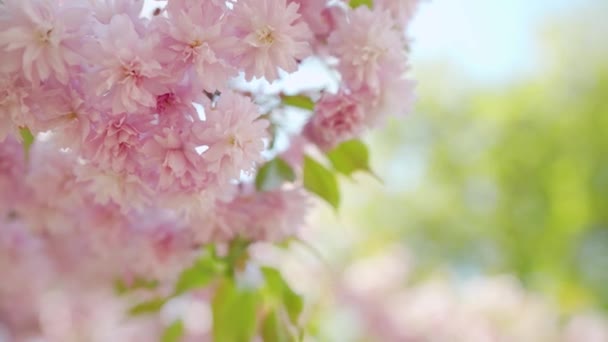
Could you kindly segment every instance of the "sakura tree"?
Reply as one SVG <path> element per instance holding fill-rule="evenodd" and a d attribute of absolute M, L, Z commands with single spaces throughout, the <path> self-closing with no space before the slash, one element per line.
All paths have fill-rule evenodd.
<path fill-rule="evenodd" d="M 285 244 L 298 240 L 314 195 L 337 208 L 340 200 L 337 175 L 369 170 L 367 149 L 358 137 L 384 122 L 389 115 L 405 115 L 413 101 L 413 82 L 406 78 L 408 42 L 405 31 L 418 2 L 414 0 L 336 1 L 314 0 L 161 0 L 153 13 L 142 13 L 143 0 L 4 0 L 0 5 L 0 290 L 0 340 L 15 341 L 197 341 L 299 340 L 307 334 L 306 304 L 274 268 L 261 264 L 249 247 L 261 243 Z M 329 85 L 291 89 L 284 84 L 308 63 L 331 81 Z"/>

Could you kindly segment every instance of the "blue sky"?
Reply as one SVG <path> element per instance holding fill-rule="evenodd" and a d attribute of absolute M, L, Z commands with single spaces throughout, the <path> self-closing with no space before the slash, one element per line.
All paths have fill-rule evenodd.
<path fill-rule="evenodd" d="M 591 0 L 431 0 L 423 4 L 410 29 L 410 34 L 414 39 L 412 50 L 412 64 L 434 61 L 448 62 L 460 68 L 466 75 L 483 82 L 502 82 L 532 71 L 538 63 L 538 53 L 536 41 L 540 25 L 547 20 L 591 1 Z"/>

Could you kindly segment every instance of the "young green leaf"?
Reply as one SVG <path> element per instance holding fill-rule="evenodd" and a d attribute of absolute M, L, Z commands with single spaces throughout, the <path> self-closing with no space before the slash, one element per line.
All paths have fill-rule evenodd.
<path fill-rule="evenodd" d="M 264 164 L 258 171 L 255 181 L 256 189 L 260 191 L 269 191 L 277 188 L 286 181 L 292 183 L 295 179 L 295 173 L 288 163 L 281 158 L 277 157 Z"/>
<path fill-rule="evenodd" d="M 176 320 L 176 321 L 166 328 L 162 336 L 161 341 L 162 342 L 176 342 L 180 341 L 181 337 L 183 336 L 184 330 L 183 322 L 180 320 Z"/>
<path fill-rule="evenodd" d="M 184 270 L 181 274 L 175 286 L 175 293 L 180 294 L 188 291 L 192 289 L 203 287 L 226 271 L 226 265 L 219 260 L 215 259 L 215 257 L 206 253 L 195 262 L 193 266 Z"/>
<path fill-rule="evenodd" d="M 278 270 L 267 267 L 263 267 L 261 269 L 266 281 L 266 286 L 271 294 L 273 296 L 278 299 L 281 304 L 285 307 L 291 321 L 295 325 L 297 325 L 299 317 L 303 309 L 304 305 L 303 298 L 292 290 L 283 278 Z"/>
<path fill-rule="evenodd" d="M 327 153 L 327 157 L 331 162 L 335 170 L 348 176 L 352 175 L 355 171 L 365 171 L 373 174 L 369 164 L 369 152 L 367 147 L 361 140 L 350 140 L 342 143 L 332 150 Z"/>
<path fill-rule="evenodd" d="M 120 295 L 124 294 L 130 291 L 141 289 L 151 290 L 157 288 L 160 283 L 156 280 L 150 279 L 136 278 L 132 283 L 128 284 L 122 279 L 118 279 L 115 283 L 115 292 Z"/>
<path fill-rule="evenodd" d="M 362 5 L 364 5 L 371 9 L 373 6 L 373 0 L 351 0 L 349 4 L 351 8 L 356 8 Z"/>
<path fill-rule="evenodd" d="M 248 249 L 251 242 L 241 237 L 237 237 L 230 242 L 228 253 L 222 259 L 227 265 L 227 272 L 229 276 L 234 276 L 235 272 L 243 268 L 249 258 Z"/>
<path fill-rule="evenodd" d="M 280 321 L 276 310 L 273 310 L 267 315 L 262 324 L 262 331 L 261 331 L 263 342 L 291 342 L 289 333 L 284 325 Z"/>
<path fill-rule="evenodd" d="M 145 302 L 143 302 L 132 307 L 129 312 L 132 316 L 151 313 L 159 311 L 166 302 L 167 300 L 164 298 L 156 298 Z"/>
<path fill-rule="evenodd" d="M 23 146 L 26 157 L 27 156 L 29 155 L 29 151 L 33 143 L 35 138 L 31 132 L 28 127 L 22 127 L 20 128 L 19 129 L 20 135 L 23 141 Z"/>
<path fill-rule="evenodd" d="M 219 341 L 250 342 L 256 331 L 256 315 L 258 304 L 260 300 L 259 294 L 246 289 L 239 289 L 235 284 L 233 280 L 229 278 L 225 278 L 224 282 L 217 290 L 212 302 L 213 322 L 213 341 Z"/>
<path fill-rule="evenodd" d="M 302 95 L 295 95 L 291 96 L 287 95 L 283 95 L 281 98 L 283 102 L 284 105 L 293 106 L 291 107 L 296 107 L 312 111 L 313 109 L 314 111 L 314 103 L 309 97 Z"/>
<path fill-rule="evenodd" d="M 304 187 L 313 193 L 317 195 L 326 201 L 335 208 L 338 208 L 340 200 L 340 195 L 337 180 L 334 174 L 316 161 L 308 156 L 305 156 L 304 161 L 304 176 L 303 174 Z"/>

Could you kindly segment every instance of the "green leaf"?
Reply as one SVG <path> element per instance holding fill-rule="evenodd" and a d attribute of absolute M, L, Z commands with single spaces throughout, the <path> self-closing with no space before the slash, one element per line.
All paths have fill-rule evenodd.
<path fill-rule="evenodd" d="M 355 171 L 365 171 L 374 174 L 369 165 L 369 152 L 367 147 L 361 140 L 350 140 L 342 143 L 332 150 L 327 152 L 327 156 L 335 169 L 337 171 L 348 176 L 352 175 Z"/>
<path fill-rule="evenodd" d="M 289 342 L 293 339 L 290 339 L 289 334 L 285 326 L 281 324 L 276 310 L 273 310 L 267 315 L 262 324 L 262 338 L 264 342 Z"/>
<path fill-rule="evenodd" d="M 295 173 L 288 163 L 278 157 L 268 162 L 261 167 L 258 172 L 255 181 L 256 188 L 260 191 L 269 191 L 277 188 L 286 181 L 291 182 L 295 181 Z"/>
<path fill-rule="evenodd" d="M 315 104 L 309 97 L 302 95 L 294 95 L 292 96 L 284 95 L 280 98 L 282 98 L 283 104 L 308 110 L 314 110 L 314 106 Z"/>
<path fill-rule="evenodd" d="M 213 322 L 213 341 L 241 342 L 249 342 L 255 334 L 256 330 L 257 307 L 260 300 L 259 294 L 246 289 L 239 289 L 235 284 L 233 280 L 229 278 L 225 278 L 224 282 L 217 290 L 212 302 Z"/>
<path fill-rule="evenodd" d="M 21 137 L 23 141 L 23 146 L 26 157 L 27 155 L 28 157 L 31 146 L 33 143 L 35 138 L 31 132 L 28 127 L 20 127 L 19 130 Z"/>
<path fill-rule="evenodd" d="M 362 5 L 364 5 L 370 8 L 370 9 L 373 8 L 373 0 L 351 0 L 349 4 L 351 8 L 356 8 Z"/>
<path fill-rule="evenodd" d="M 127 293 L 131 288 L 121 279 L 115 281 L 114 288 L 116 294 L 121 295 Z"/>
<path fill-rule="evenodd" d="M 305 156 L 304 161 L 304 187 L 313 193 L 325 200 L 336 209 L 338 208 L 340 200 L 340 195 L 337 181 L 335 175 L 318 162 L 308 156 Z"/>
<path fill-rule="evenodd" d="M 214 255 L 206 251 L 190 268 L 183 270 L 175 286 L 175 294 L 178 295 L 193 289 L 204 287 L 214 279 L 226 272 L 226 265 L 220 260 L 216 259 Z"/>
<path fill-rule="evenodd" d="M 132 307 L 129 311 L 130 314 L 135 316 L 136 315 L 147 314 L 149 313 L 158 312 L 166 302 L 168 300 L 164 298 L 156 298 L 154 299 L 140 303 Z"/>
<path fill-rule="evenodd" d="M 183 322 L 180 320 L 176 320 L 176 321 L 166 328 L 162 336 L 161 342 L 179 342 L 184 333 L 184 329 Z"/>
<path fill-rule="evenodd" d="M 182 272 L 175 286 L 175 294 L 178 295 L 193 289 L 199 288 L 203 287 L 213 280 L 216 275 L 215 269 L 206 268 L 206 266 L 196 265 L 195 266 L 185 270 Z"/>
<path fill-rule="evenodd" d="M 264 275 L 266 282 L 266 286 L 272 296 L 276 298 L 280 304 L 285 306 L 290 319 L 293 324 L 297 325 L 299 317 L 303 309 L 304 305 L 303 298 L 292 290 L 283 278 L 278 270 L 263 266 L 261 270 Z"/>
<path fill-rule="evenodd" d="M 115 292 L 120 295 L 124 294 L 130 291 L 140 289 L 144 289 L 149 290 L 157 288 L 159 284 L 157 280 L 149 279 L 151 280 L 140 278 L 136 278 L 132 284 L 126 284 L 124 280 L 120 279 L 115 282 Z"/>
<path fill-rule="evenodd" d="M 304 301 L 302 297 L 298 295 L 294 292 L 289 289 L 289 291 L 284 292 L 284 304 L 289 315 L 290 319 L 294 325 L 298 326 L 299 319 L 304 307 Z"/>
<path fill-rule="evenodd" d="M 237 237 L 230 242 L 229 250 L 227 255 L 222 259 L 227 265 L 227 272 L 229 276 L 234 276 L 235 271 L 241 269 L 245 266 L 248 259 L 249 259 L 248 248 L 251 242 L 241 237 Z"/>

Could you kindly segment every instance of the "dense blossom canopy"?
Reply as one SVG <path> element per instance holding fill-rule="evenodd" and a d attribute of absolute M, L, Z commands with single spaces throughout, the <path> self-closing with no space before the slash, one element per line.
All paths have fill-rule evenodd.
<path fill-rule="evenodd" d="M 310 181 L 325 176 L 327 161 L 317 162 L 328 151 L 376 126 L 386 115 L 406 113 L 413 96 L 413 83 L 405 77 L 408 69 L 406 30 L 417 0 L 383 0 L 369 6 L 339 1 L 305 0 L 173 0 L 162 2 L 154 13 L 142 13 L 143 0 L 5 0 L 0 3 L 0 245 L 0 332 L 18 341 L 41 336 L 46 341 L 152 341 L 169 322 L 165 319 L 134 319 L 124 325 L 122 318 L 128 302 L 114 300 L 109 287 L 116 281 L 132 285 L 142 278 L 155 280 L 159 294 L 168 295 L 180 274 L 200 256 L 202 246 L 229 244 L 237 240 L 279 242 L 299 235 L 313 192 L 336 205 L 327 183 Z M 304 89 L 293 95 L 254 85 L 282 82 L 307 59 L 319 60 L 337 81 L 337 89 Z M 212 291 L 204 289 L 183 295 L 207 308 Z M 291 111 L 304 109 L 308 119 L 294 129 L 284 114 Z M 208 337 L 209 328 L 185 327 L 197 342 Z"/>

